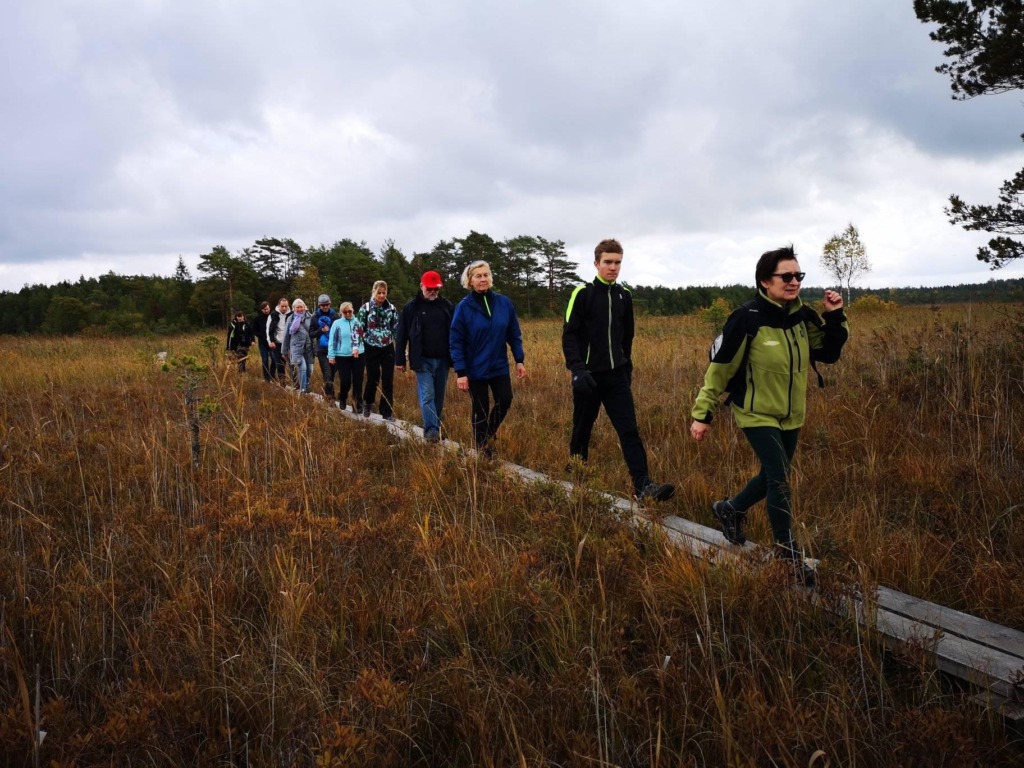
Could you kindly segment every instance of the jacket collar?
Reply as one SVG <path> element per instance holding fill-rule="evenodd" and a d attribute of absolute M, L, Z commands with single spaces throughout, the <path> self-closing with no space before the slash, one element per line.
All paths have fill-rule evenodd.
<path fill-rule="evenodd" d="M 760 304 L 770 311 L 785 315 L 792 314 L 799 311 L 803 305 L 802 301 L 799 296 L 794 300 L 784 305 L 777 302 L 769 298 L 762 289 L 758 289 L 758 300 Z"/>

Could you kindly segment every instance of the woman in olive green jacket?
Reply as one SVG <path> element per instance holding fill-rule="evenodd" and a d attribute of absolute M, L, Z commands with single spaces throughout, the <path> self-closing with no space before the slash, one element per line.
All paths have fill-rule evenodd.
<path fill-rule="evenodd" d="M 836 363 L 849 334 L 841 294 L 827 289 L 821 318 L 798 297 L 804 276 L 791 246 L 763 253 L 754 272 L 759 296 L 733 312 L 712 349 L 712 358 L 692 412 L 691 434 L 698 442 L 708 437 L 719 397 L 728 392 L 733 415 L 759 459 L 762 469 L 736 496 L 713 503 L 712 510 L 730 543 L 745 543 L 744 525 L 748 509 L 764 498 L 778 556 L 793 562 L 798 580 L 811 586 L 815 573 L 805 565 L 792 537 L 792 513 L 789 480 L 790 468 L 805 415 L 808 371 L 815 362 Z"/>

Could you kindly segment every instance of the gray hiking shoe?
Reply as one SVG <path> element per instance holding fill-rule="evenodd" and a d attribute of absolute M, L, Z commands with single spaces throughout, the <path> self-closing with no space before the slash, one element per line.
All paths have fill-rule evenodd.
<path fill-rule="evenodd" d="M 643 488 L 634 494 L 635 501 L 642 503 L 648 501 L 655 501 L 662 502 L 667 501 L 675 495 L 675 486 L 671 484 L 659 484 L 649 480 Z"/>
<path fill-rule="evenodd" d="M 719 522 L 724 536 L 731 544 L 743 545 L 746 541 L 744 526 L 747 512 L 736 510 L 728 498 L 712 503 L 712 510 L 715 517 Z"/>

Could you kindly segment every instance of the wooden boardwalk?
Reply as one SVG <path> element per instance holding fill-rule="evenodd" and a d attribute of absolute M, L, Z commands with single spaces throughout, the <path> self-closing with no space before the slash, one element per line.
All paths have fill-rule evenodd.
<path fill-rule="evenodd" d="M 872 595 L 849 599 L 836 610 L 855 619 L 869 631 L 877 631 L 891 647 L 916 647 L 932 660 L 938 670 L 969 683 L 979 691 L 975 700 L 998 711 L 1013 730 L 1024 737 L 1024 633 L 962 612 L 913 597 L 879 585 Z M 742 547 L 728 543 L 720 531 L 671 514 L 654 523 L 632 500 L 606 494 L 609 503 L 639 527 L 660 523 L 669 540 L 700 558 L 736 557 L 745 553 L 756 554 L 761 547 L 749 541 Z M 570 482 L 553 479 L 542 473 L 505 461 L 498 461 L 500 468 L 528 482 L 544 482 L 562 486 L 568 493 L 573 487 Z M 376 414 L 368 421 L 385 427 L 402 439 L 422 439 L 422 430 L 404 422 L 385 422 Z M 447 440 L 443 447 L 457 451 L 463 448 Z M 817 599 L 814 590 L 800 589 L 810 599 Z M 367 420 L 345 411 L 347 417 L 361 421 Z"/>

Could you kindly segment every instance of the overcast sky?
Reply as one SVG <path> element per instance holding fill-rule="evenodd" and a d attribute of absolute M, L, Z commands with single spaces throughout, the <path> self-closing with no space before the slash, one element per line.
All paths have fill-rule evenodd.
<path fill-rule="evenodd" d="M 943 51 L 913 14 L 911 1 L 738 0 L 717 5 L 691 0 L 373 0 L 20 0 L 5 7 L 0 44 L 0 290 L 104 274 L 171 274 L 180 254 L 190 267 L 216 244 L 238 251 L 264 236 L 290 237 L 304 247 L 350 238 L 377 250 L 389 238 L 408 256 L 473 230 L 501 239 L 527 233 L 561 241 L 589 278 L 595 242 L 617 236 L 626 248 L 623 279 L 633 284 L 683 286 L 750 282 L 759 253 L 793 241 L 812 285 L 828 282 L 818 263 L 823 243 L 851 222 L 858 227 L 874 269 L 861 285 L 900 286 L 951 284 L 1024 275 L 1024 264 L 992 272 L 973 255 L 989 236 L 952 227 L 942 211 L 950 192 L 976 203 L 995 201 L 998 186 L 1024 165 L 1022 94 L 952 101 L 947 78 L 934 72 Z"/>

